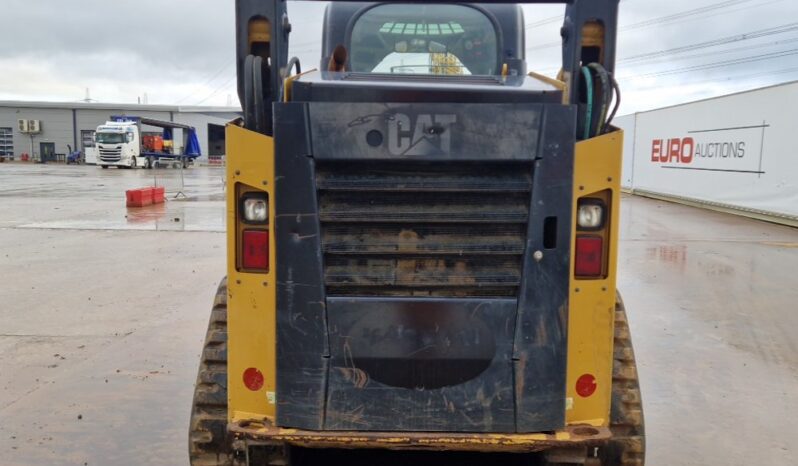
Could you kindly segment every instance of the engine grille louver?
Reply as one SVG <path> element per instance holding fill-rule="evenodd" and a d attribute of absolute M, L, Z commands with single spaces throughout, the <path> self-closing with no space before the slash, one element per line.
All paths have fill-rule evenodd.
<path fill-rule="evenodd" d="M 485 164 L 461 166 L 408 163 L 366 163 L 337 162 L 316 165 L 316 176 L 324 258 L 324 278 L 328 296 L 515 297 L 520 286 L 533 168 L 528 164 Z"/>

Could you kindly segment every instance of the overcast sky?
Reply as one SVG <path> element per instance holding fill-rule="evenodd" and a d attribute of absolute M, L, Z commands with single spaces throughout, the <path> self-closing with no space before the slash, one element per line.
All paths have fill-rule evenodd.
<path fill-rule="evenodd" d="M 131 2 L 88 0 L 3 0 L 3 14 L 0 18 L 0 100 L 78 101 L 85 98 L 86 87 L 96 101 L 134 103 L 145 96 L 149 104 L 214 105 L 237 104 L 234 71 L 234 0 L 138 0 Z M 622 0 L 621 6 L 617 72 L 624 96 L 622 114 L 798 79 L 798 0 Z M 558 31 L 561 21 L 551 19 L 562 14 L 563 6 L 526 6 L 528 68 L 554 76 L 559 65 Z M 292 54 L 299 56 L 305 69 L 318 66 L 323 2 L 292 3 L 289 12 L 294 28 Z"/>

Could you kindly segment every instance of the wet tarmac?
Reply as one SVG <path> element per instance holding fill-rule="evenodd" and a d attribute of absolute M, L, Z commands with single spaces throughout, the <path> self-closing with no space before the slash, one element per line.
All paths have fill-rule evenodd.
<path fill-rule="evenodd" d="M 98 167 L 0 164 L 0 424 L 0 465 L 186 465 L 187 424 L 197 364 L 212 297 L 225 268 L 222 169 L 199 167 L 181 170 L 102 170 Z M 629 196 L 623 199 L 619 286 L 626 302 L 637 353 L 645 407 L 649 465 L 796 465 L 794 441 L 798 436 L 798 289 L 794 275 L 798 260 L 798 230 L 678 205 Z M 173 200 L 158 208 L 125 209 L 123 190 L 153 184 L 153 176 Z"/>
<path fill-rule="evenodd" d="M 798 464 L 796 444 L 798 437 L 798 285 L 798 230 L 720 213 L 635 197 L 623 199 L 619 275 L 619 288 L 626 302 L 639 369 L 646 421 L 649 466 L 692 465 L 786 466 Z"/>
<path fill-rule="evenodd" d="M 224 169 L 212 167 L 194 167 L 184 170 L 177 169 L 133 170 L 110 168 L 105 170 L 94 166 L 78 166 L 19 164 L 0 165 L 0 228 L 8 227 L 38 229 L 119 230 L 224 231 Z M 125 190 L 157 185 L 166 187 L 167 203 L 138 209 L 125 209 Z"/>

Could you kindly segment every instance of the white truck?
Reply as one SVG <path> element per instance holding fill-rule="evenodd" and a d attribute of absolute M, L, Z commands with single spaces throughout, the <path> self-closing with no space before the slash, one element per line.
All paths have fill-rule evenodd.
<path fill-rule="evenodd" d="M 179 162 L 185 169 L 195 159 L 201 155 L 200 148 L 195 128 L 177 123 L 132 116 L 113 116 L 105 124 L 98 126 L 94 136 L 97 153 L 97 164 L 106 170 L 111 165 L 120 168 L 152 168 L 162 161 Z M 173 136 L 175 129 L 181 129 L 183 134 L 183 147 L 175 147 Z M 162 129 L 162 135 L 155 136 L 145 134 L 142 130 L 143 125 Z"/>

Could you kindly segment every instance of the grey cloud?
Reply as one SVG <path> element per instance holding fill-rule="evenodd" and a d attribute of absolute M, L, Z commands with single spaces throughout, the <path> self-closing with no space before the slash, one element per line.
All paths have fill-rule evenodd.
<path fill-rule="evenodd" d="M 0 98 L 52 98 L 57 95 L 64 100 L 76 100 L 84 86 L 99 90 L 101 100 L 135 101 L 136 96 L 148 92 L 152 103 L 172 103 L 182 98 L 182 103 L 224 104 L 228 94 L 234 94 L 234 0 L 107 1 L 93 0 L 3 0 L 0 34 L 0 67 L 24 66 L 24 82 L 20 82 L 13 69 L 0 70 Z M 625 112 L 661 104 L 658 94 L 690 99 L 798 78 L 798 31 L 634 62 L 619 62 L 617 75 L 625 77 L 622 83 L 626 94 Z M 683 46 L 785 24 L 798 22 L 798 2 L 791 0 L 726 0 L 725 7 L 668 22 L 619 31 L 619 58 Z M 292 2 L 288 8 L 294 27 L 292 53 L 301 57 L 304 69 L 318 67 L 323 5 L 318 2 Z M 719 3 L 724 0 L 622 0 L 620 25 L 629 25 Z M 528 29 L 527 33 L 529 67 L 554 75 L 559 64 L 559 47 L 535 48 L 558 39 L 559 20 Z M 760 54 L 791 50 L 796 53 L 757 61 L 663 75 L 656 73 L 710 65 L 716 62 L 756 56 Z M 526 6 L 526 22 L 530 24 L 562 13 L 562 6 Z M 46 74 L 37 89 L 35 73 Z M 675 88 L 685 91 L 661 93 L 656 91 Z"/>
<path fill-rule="evenodd" d="M 219 66 L 218 59 L 232 54 L 234 50 L 233 21 L 233 2 L 229 0 L 171 0 L 167 1 L 145 0 L 113 2 L 96 0 L 56 1 L 4 0 L 3 9 L 6 13 L 0 37 L 0 56 L 7 58 L 23 58 L 39 60 L 52 60 L 58 63 L 60 69 L 69 68 L 70 61 L 80 62 L 81 57 L 135 57 L 139 66 L 149 67 L 152 72 L 166 73 L 187 70 L 195 72 L 211 71 Z M 94 73 L 106 73 L 101 66 L 90 71 Z"/>

